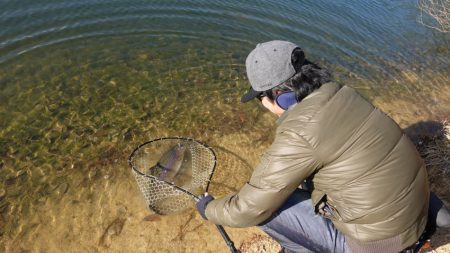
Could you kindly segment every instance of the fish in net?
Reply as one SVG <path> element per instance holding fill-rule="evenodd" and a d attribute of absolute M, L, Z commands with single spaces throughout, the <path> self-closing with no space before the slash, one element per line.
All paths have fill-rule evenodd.
<path fill-rule="evenodd" d="M 134 150 L 129 159 L 132 170 L 139 187 L 144 196 L 147 206 L 153 211 L 158 214 L 165 215 L 178 213 L 194 206 L 192 198 L 197 196 L 207 191 L 216 163 L 216 157 L 214 151 L 203 143 L 187 138 L 170 137 L 158 139 L 144 143 Z"/>
<path fill-rule="evenodd" d="M 160 215 L 168 215 L 178 213 L 192 207 L 194 202 L 193 199 L 198 200 L 200 195 L 208 191 L 209 184 L 216 166 L 216 156 L 214 152 L 211 148 L 204 144 L 192 139 L 179 137 L 169 137 L 152 140 L 139 146 L 133 151 L 128 160 L 141 192 L 149 209 Z M 239 252 L 236 248 L 224 229 L 221 225 L 215 225 L 231 252 L 235 253 Z"/>

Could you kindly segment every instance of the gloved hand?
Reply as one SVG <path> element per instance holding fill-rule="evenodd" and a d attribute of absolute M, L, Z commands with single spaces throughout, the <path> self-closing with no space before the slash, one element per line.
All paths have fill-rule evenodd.
<path fill-rule="evenodd" d="M 203 219 L 207 220 L 205 213 L 206 206 L 215 198 L 207 193 L 206 193 L 197 201 L 196 206 L 198 211 L 202 217 Z"/>

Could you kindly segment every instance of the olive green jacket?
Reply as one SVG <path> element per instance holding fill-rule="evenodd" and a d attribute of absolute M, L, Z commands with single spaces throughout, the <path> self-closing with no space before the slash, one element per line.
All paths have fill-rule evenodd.
<path fill-rule="evenodd" d="M 335 226 L 339 230 L 351 241 L 366 243 L 393 238 L 399 242 L 403 248 L 412 245 L 419 237 L 425 227 L 428 208 L 428 182 L 424 163 L 413 144 L 403 133 L 395 122 L 363 98 L 352 88 L 334 83 L 326 83 L 283 114 L 278 120 L 279 124 L 274 142 L 262 157 L 260 163 L 255 169 L 249 181 L 236 193 L 210 202 L 206 209 L 206 216 L 211 222 L 232 227 L 245 227 L 257 225 L 269 218 L 301 183 L 305 179 L 313 175 L 314 189 L 312 193 L 312 201 L 315 206 L 324 198 L 333 210 L 332 220 Z"/>

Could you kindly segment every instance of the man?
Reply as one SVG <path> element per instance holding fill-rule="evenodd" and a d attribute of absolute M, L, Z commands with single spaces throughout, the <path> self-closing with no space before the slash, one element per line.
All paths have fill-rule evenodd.
<path fill-rule="evenodd" d="M 266 151 L 247 184 L 242 187 L 239 192 L 215 200 L 209 195 L 198 202 L 197 206 L 202 217 L 214 223 L 234 227 L 259 226 L 278 241 L 285 249 L 297 252 L 399 252 L 413 249 L 426 228 L 429 194 L 425 165 L 412 142 L 405 136 L 395 122 L 359 95 L 354 89 L 331 82 L 328 72 L 305 59 L 304 52 L 295 44 L 285 41 L 271 41 L 257 45 L 246 59 L 246 69 L 251 88 L 249 92 L 242 97 L 241 101 L 246 102 L 257 97 L 264 107 L 279 116 L 275 139 L 270 148 Z M 309 187 L 301 186 L 306 179 Z"/>

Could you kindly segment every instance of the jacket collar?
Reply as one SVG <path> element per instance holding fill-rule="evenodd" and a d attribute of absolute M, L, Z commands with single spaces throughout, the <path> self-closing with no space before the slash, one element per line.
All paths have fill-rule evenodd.
<path fill-rule="evenodd" d="M 299 103 L 296 103 L 291 106 L 285 111 L 283 113 L 277 120 L 277 122 L 276 120 L 277 125 L 281 125 L 281 124 L 285 119 L 288 115 L 290 111 L 292 111 L 293 108 L 297 106 L 296 105 Z"/>
<path fill-rule="evenodd" d="M 276 121 L 277 125 L 281 125 L 282 122 L 287 118 L 289 114 L 298 104 L 302 104 L 302 102 L 306 101 L 310 99 L 311 99 L 319 94 L 330 94 L 330 96 L 331 96 L 337 92 L 337 90 L 339 90 L 341 86 L 338 84 L 334 82 L 330 82 L 324 84 L 318 89 L 314 91 L 306 97 L 302 99 L 302 100 L 288 108 Z"/>

